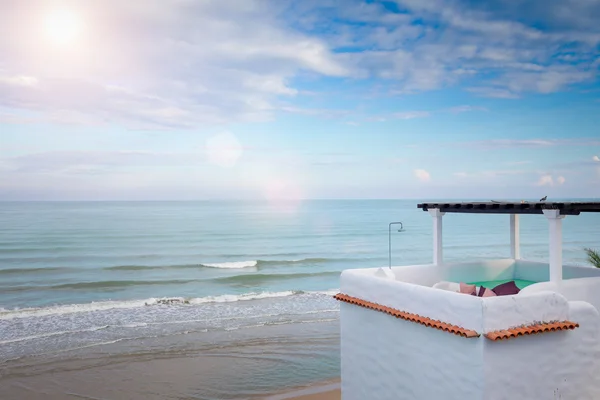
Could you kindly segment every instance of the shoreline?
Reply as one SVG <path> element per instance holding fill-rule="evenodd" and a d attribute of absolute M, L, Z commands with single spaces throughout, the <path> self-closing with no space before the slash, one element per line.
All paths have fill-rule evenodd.
<path fill-rule="evenodd" d="M 27 356 L 0 364 L 0 398 L 20 398 L 52 400 L 62 400 L 68 397 L 109 398 L 121 398 L 125 392 L 130 400 L 161 400 L 174 397 L 188 398 L 253 399 L 265 399 L 332 400 L 339 399 L 339 330 L 337 321 L 326 322 L 317 321 L 310 323 L 259 326 L 231 331 L 192 332 L 184 334 L 141 338 L 38 356 Z"/>
<path fill-rule="evenodd" d="M 293 389 L 289 389 L 284 392 L 271 395 L 261 398 L 264 400 L 337 400 L 341 399 L 341 381 L 339 377 L 333 380 L 322 381 L 314 384 Z"/>

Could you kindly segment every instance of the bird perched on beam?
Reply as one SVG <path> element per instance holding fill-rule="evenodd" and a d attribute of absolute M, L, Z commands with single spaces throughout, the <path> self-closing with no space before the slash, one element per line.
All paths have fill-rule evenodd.
<path fill-rule="evenodd" d="M 545 202 L 547 199 L 547 195 L 545 196 L 539 200 L 541 201 L 539 202 Z"/>

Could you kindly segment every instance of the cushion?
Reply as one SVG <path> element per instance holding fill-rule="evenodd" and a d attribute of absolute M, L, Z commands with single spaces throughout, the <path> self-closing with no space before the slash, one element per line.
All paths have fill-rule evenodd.
<path fill-rule="evenodd" d="M 476 296 L 476 287 L 475 285 L 471 285 L 461 282 L 460 283 L 460 293 L 468 294 Z"/>
<path fill-rule="evenodd" d="M 521 291 L 520 290 L 516 285 L 514 281 L 511 281 L 504 283 L 497 286 L 492 289 L 496 295 L 500 296 L 507 295 L 513 295 L 517 294 Z"/>
<path fill-rule="evenodd" d="M 445 281 L 441 281 L 433 285 L 433 288 L 450 291 L 456 292 L 460 292 L 460 288 L 459 283 Z"/>
<path fill-rule="evenodd" d="M 484 288 L 484 290 L 480 297 L 494 297 L 498 295 L 492 290 L 487 288 Z M 481 294 L 481 291 L 480 292 Z"/>

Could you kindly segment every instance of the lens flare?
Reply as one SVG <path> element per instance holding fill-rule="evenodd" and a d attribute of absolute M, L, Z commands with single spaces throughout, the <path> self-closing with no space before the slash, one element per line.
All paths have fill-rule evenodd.
<path fill-rule="evenodd" d="M 303 195 L 300 185 L 296 182 L 290 179 L 275 178 L 267 181 L 264 190 L 264 195 L 270 206 L 274 210 L 278 212 L 289 213 L 296 213 L 299 209 L 303 202 Z"/>
<path fill-rule="evenodd" d="M 48 39 L 54 43 L 61 46 L 70 44 L 77 40 L 82 30 L 82 22 L 79 16 L 71 10 L 56 10 L 47 15 L 44 22 L 44 28 Z"/>
<path fill-rule="evenodd" d="M 210 163 L 226 168 L 230 168 L 235 166 L 242 155 L 243 151 L 243 147 L 237 138 L 232 133 L 222 133 L 209 137 L 205 145 L 206 154 Z"/>

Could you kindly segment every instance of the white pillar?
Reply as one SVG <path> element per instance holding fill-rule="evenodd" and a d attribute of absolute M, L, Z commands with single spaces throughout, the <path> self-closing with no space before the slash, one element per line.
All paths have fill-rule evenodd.
<path fill-rule="evenodd" d="M 516 259 L 520 259 L 520 230 L 519 215 L 515 214 L 510 214 L 510 232 L 511 254 L 511 258 Z"/>
<path fill-rule="evenodd" d="M 560 214 L 560 210 L 542 210 L 549 222 L 549 250 L 550 254 L 549 267 L 549 271 L 550 281 L 558 283 L 558 282 L 562 281 L 562 220 L 565 216 Z"/>
<path fill-rule="evenodd" d="M 433 219 L 433 262 L 436 266 L 442 264 L 443 260 L 442 233 L 442 218 L 445 213 L 442 212 L 438 209 L 430 209 L 429 212 Z"/>

